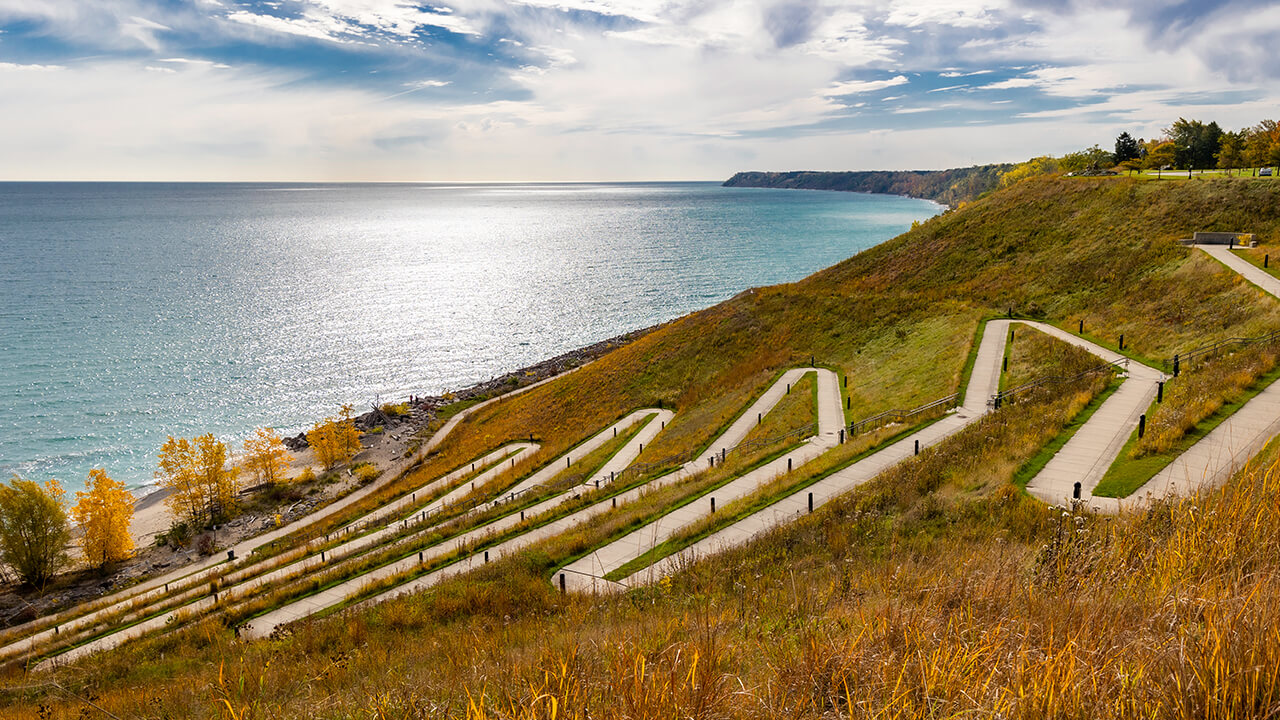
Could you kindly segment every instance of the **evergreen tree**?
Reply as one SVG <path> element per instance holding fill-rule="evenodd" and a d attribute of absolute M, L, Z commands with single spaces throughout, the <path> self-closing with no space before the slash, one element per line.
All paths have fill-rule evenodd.
<path fill-rule="evenodd" d="M 1119 164 L 1129 160 L 1138 160 L 1141 156 L 1141 149 L 1138 141 L 1131 136 L 1128 132 L 1122 132 L 1115 140 L 1114 161 Z"/>

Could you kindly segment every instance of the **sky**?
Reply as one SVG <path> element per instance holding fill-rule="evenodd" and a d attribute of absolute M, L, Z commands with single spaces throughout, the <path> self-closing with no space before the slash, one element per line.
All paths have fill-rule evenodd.
<path fill-rule="evenodd" d="M 435 0 L 0 0 L 0 180 L 412 181 L 716 180 L 740 170 L 936 169 L 1070 152 L 1096 144 L 1109 148 L 1120 131 L 1151 138 L 1179 117 L 1213 120 L 1232 130 L 1280 115 L 1280 4 L 1264 0 L 1209 2 L 1154 0 L 892 0 L 866 3 L 813 0 Z"/>

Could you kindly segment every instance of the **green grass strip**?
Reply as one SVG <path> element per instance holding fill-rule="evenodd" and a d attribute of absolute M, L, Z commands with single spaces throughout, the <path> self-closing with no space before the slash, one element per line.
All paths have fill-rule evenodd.
<path fill-rule="evenodd" d="M 1013 476 L 1013 483 L 1023 489 L 1048 463 L 1057 453 L 1088 421 L 1098 409 L 1122 385 L 1113 377 L 1107 386 L 1100 392 L 1065 426 L 1063 430 L 1018 469 Z"/>
<path fill-rule="evenodd" d="M 1259 378 L 1238 400 L 1224 404 L 1214 413 L 1200 422 L 1180 439 L 1167 452 L 1131 459 L 1129 453 L 1137 442 L 1136 430 L 1132 433 L 1122 449 L 1118 458 L 1110 467 L 1092 494 L 1105 497 L 1125 498 L 1130 496 L 1197 442 L 1217 427 L 1280 377 L 1280 365 Z M 1152 403 L 1148 410 L 1148 416 L 1154 411 L 1157 403 Z"/>

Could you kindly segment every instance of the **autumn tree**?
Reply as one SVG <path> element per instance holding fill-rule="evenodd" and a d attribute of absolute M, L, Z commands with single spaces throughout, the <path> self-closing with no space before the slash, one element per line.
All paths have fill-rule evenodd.
<path fill-rule="evenodd" d="M 239 489 L 238 468 L 227 466 L 228 452 L 226 445 L 217 439 L 209 432 L 194 439 L 198 472 L 206 500 L 210 523 L 229 514 L 234 505 L 234 496 Z"/>
<path fill-rule="evenodd" d="M 350 459 L 360 450 L 360 434 L 354 425 L 349 406 L 343 406 L 343 418 L 337 419 L 331 417 L 317 423 L 306 435 L 309 444 L 314 450 L 316 459 L 327 469 L 331 469 L 340 463 Z"/>
<path fill-rule="evenodd" d="M 0 484 L 0 556 L 23 581 L 42 590 L 47 583 L 67 562 L 66 547 L 71 536 L 64 504 L 64 491 L 56 480 L 50 480 L 43 485 L 22 479 L 15 475 L 7 485 Z"/>
<path fill-rule="evenodd" d="M 1159 170 L 1173 166 L 1176 158 L 1175 147 L 1172 142 L 1161 142 L 1153 147 L 1148 153 L 1143 164 L 1148 168 L 1153 168 Z"/>
<path fill-rule="evenodd" d="M 234 496 L 238 489 L 238 468 L 227 466 L 228 452 L 225 444 L 219 441 L 211 434 L 206 433 L 191 440 L 169 437 L 159 453 L 159 467 L 156 474 L 162 485 L 171 490 L 165 501 L 176 516 L 199 526 L 213 522 L 227 514 L 234 504 Z"/>
<path fill-rule="evenodd" d="M 253 472 L 259 484 L 274 484 L 282 482 L 286 479 L 289 455 L 280 437 L 273 428 L 259 428 L 254 435 L 244 441 L 244 467 Z"/>
<path fill-rule="evenodd" d="M 169 491 L 164 500 L 176 520 L 178 518 L 196 525 L 201 524 L 206 504 L 197 472 L 194 448 L 188 439 L 169 436 L 158 454 L 159 463 L 155 475 L 160 484 Z"/>
<path fill-rule="evenodd" d="M 134 511 L 134 496 L 120 483 L 107 476 L 103 469 L 90 470 L 87 492 L 76 492 L 77 502 L 72 509 L 72 516 L 82 531 L 80 543 L 88 564 L 98 567 L 127 558 L 133 553 L 134 545 L 130 527 Z"/>

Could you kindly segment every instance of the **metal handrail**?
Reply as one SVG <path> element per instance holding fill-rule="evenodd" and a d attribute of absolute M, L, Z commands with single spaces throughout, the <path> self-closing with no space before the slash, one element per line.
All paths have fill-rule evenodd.
<path fill-rule="evenodd" d="M 852 436 L 887 424 L 906 422 L 912 418 L 934 410 L 939 407 L 949 407 L 958 400 L 960 394 L 954 393 L 950 395 L 909 410 L 894 409 L 885 411 L 859 421 L 851 422 L 848 427 L 848 433 Z"/>
<path fill-rule="evenodd" d="M 998 409 L 1008 402 L 1041 387 L 1072 382 L 1093 374 L 1105 371 L 1116 371 L 1122 367 L 1127 368 L 1130 358 L 1122 358 L 1112 362 L 1099 365 L 1072 376 L 1061 376 L 1055 375 L 1045 376 L 1010 389 L 998 392 L 989 399 L 987 404 L 994 409 Z"/>
<path fill-rule="evenodd" d="M 1257 337 L 1234 337 L 1221 340 L 1194 349 L 1185 353 L 1178 353 L 1172 358 L 1163 360 L 1164 367 L 1177 370 L 1187 362 L 1211 355 L 1230 345 L 1246 346 L 1261 343 L 1272 343 L 1280 341 L 1280 329 Z"/>

